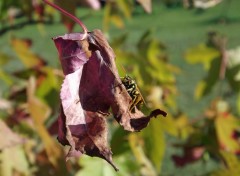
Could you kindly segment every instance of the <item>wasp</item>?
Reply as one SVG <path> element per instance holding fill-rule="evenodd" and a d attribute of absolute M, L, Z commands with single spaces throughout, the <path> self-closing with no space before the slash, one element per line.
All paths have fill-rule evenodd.
<path fill-rule="evenodd" d="M 138 109 L 140 109 L 145 101 L 144 100 L 140 92 L 134 79 L 133 80 L 130 76 L 126 75 L 126 76 L 121 78 L 122 83 L 126 89 L 128 93 L 132 99 L 132 102 L 129 109 L 131 112 L 135 112 L 135 106 Z"/>

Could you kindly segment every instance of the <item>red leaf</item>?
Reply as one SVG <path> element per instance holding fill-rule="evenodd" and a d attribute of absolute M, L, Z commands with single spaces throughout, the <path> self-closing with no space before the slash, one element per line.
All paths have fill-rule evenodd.
<path fill-rule="evenodd" d="M 181 167 L 185 166 L 187 164 L 191 163 L 200 159 L 203 155 L 205 151 L 205 148 L 201 146 L 197 146 L 195 147 L 185 147 L 184 150 L 184 155 L 182 156 L 173 155 L 172 158 L 176 166 Z"/>
<path fill-rule="evenodd" d="M 151 118 L 160 114 L 166 116 L 165 112 L 158 109 L 153 111 L 149 116 L 145 116 L 142 112 L 135 107 L 135 111 L 134 113 L 129 110 L 132 100 L 130 96 L 121 81 L 115 63 L 115 54 L 100 30 L 94 30 L 93 32 L 89 32 L 84 40 L 83 33 L 74 33 L 54 38 L 55 44 L 59 52 L 60 59 L 65 77 L 61 90 L 61 100 L 62 104 L 58 122 L 59 122 L 58 141 L 64 145 L 70 145 L 71 147 L 68 156 L 75 156 L 84 153 L 90 156 L 95 156 L 103 158 L 113 166 L 117 170 L 118 170 L 112 161 L 112 153 L 107 142 L 107 125 L 105 117 L 109 115 L 109 111 L 111 107 L 115 119 L 123 126 L 125 130 L 132 131 L 139 131 L 146 127 Z"/>

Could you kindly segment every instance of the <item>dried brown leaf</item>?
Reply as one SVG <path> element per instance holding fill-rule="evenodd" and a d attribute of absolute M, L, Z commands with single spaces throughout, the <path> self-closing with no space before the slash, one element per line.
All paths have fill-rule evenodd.
<path fill-rule="evenodd" d="M 80 33 L 68 34 L 54 38 L 54 41 L 59 53 L 65 78 L 61 90 L 61 98 L 62 104 L 58 122 L 59 122 L 58 140 L 64 145 L 70 145 L 71 147 L 68 156 L 77 156 L 85 153 L 90 156 L 95 156 L 103 158 L 113 166 L 117 170 L 118 170 L 112 161 L 112 152 L 108 146 L 107 137 L 108 132 L 106 119 L 105 117 L 109 115 L 109 111 L 111 107 L 114 117 L 125 130 L 132 131 L 139 131 L 146 127 L 151 118 L 160 115 L 166 116 L 165 112 L 158 109 L 151 112 L 149 116 L 145 116 L 142 112 L 135 107 L 135 111 L 130 111 L 132 100 L 126 89 L 122 83 L 115 64 L 115 54 L 100 30 L 94 30 L 93 32 L 89 32 L 86 38 L 84 39 L 84 34 Z"/>

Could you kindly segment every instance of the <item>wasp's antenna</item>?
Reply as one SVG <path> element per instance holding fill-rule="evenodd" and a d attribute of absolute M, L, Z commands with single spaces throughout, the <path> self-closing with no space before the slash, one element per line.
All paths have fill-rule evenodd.
<path fill-rule="evenodd" d="M 56 9 L 73 20 L 74 21 L 81 26 L 82 30 L 83 28 L 84 35 L 83 39 L 80 40 L 82 40 L 86 38 L 87 36 L 88 31 L 86 27 L 82 22 L 82 21 L 73 15 L 63 9 L 55 4 L 47 0 L 44 0 L 42 1 Z"/>

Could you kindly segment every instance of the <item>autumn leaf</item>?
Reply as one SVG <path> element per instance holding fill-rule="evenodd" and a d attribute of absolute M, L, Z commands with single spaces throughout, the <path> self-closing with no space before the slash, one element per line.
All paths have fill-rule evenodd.
<path fill-rule="evenodd" d="M 84 33 L 73 33 L 67 34 L 53 38 L 59 54 L 60 60 L 65 77 L 62 86 L 60 94 L 61 102 L 61 108 L 59 118 L 59 124 L 58 139 L 61 144 L 66 145 L 70 145 L 71 147 L 66 158 L 73 156 L 79 156 L 82 154 L 86 154 L 90 156 L 96 156 L 105 159 L 117 172 L 118 168 L 113 163 L 111 150 L 108 145 L 107 137 L 108 133 L 106 118 L 110 113 L 110 107 L 114 117 L 117 121 L 125 130 L 132 131 L 139 131 L 147 126 L 151 118 L 160 115 L 166 116 L 167 113 L 159 109 L 153 110 L 149 116 L 145 116 L 135 105 L 130 111 L 133 101 L 122 82 L 119 76 L 115 62 L 115 54 L 100 30 L 96 30 L 89 32 L 83 23 L 78 19 L 64 10 L 48 1 L 43 1 L 57 9 L 67 16 L 71 18 L 82 27 Z"/>
<path fill-rule="evenodd" d="M 200 159 L 203 155 L 205 151 L 205 148 L 202 146 L 195 146 L 193 147 L 186 147 L 184 148 L 184 152 L 183 156 L 173 155 L 172 158 L 176 166 L 181 167 L 185 166 L 187 164 L 191 163 Z"/>
<path fill-rule="evenodd" d="M 106 4 L 104 11 L 103 27 L 104 31 L 108 31 L 110 23 L 112 23 L 119 28 L 123 28 L 124 26 L 124 20 L 123 15 L 127 18 L 129 19 L 131 16 L 131 9 L 132 5 L 130 1 L 122 0 L 118 0 L 116 1 L 108 1 Z"/>
<path fill-rule="evenodd" d="M 30 115 L 33 120 L 36 130 L 44 144 L 49 161 L 57 168 L 63 172 L 66 172 L 66 169 L 63 164 L 63 161 L 60 160 L 62 155 L 63 155 L 63 152 L 57 143 L 52 139 L 44 125 L 45 120 L 48 118 L 51 112 L 51 109 L 35 95 L 36 89 L 36 81 L 34 77 L 30 77 L 27 88 L 27 100 L 28 110 Z"/>
<path fill-rule="evenodd" d="M 224 113 L 219 113 L 216 118 L 215 123 L 216 130 L 219 143 L 220 146 L 224 149 L 230 152 L 236 153 L 240 151 L 240 145 L 238 141 L 233 136 L 234 131 L 235 131 L 238 129 L 239 125 L 239 120 L 229 113 L 227 112 L 222 112 Z"/>
<path fill-rule="evenodd" d="M 110 107 L 115 118 L 124 129 L 130 131 L 139 131 L 146 127 L 151 117 L 159 115 L 159 114 L 166 115 L 166 113 L 158 109 L 153 111 L 149 116 L 145 116 L 142 112 L 135 108 L 135 113 L 130 112 L 131 98 L 122 84 L 115 65 L 115 56 L 113 51 L 107 42 L 100 30 L 94 30 L 93 32 L 89 32 L 85 40 L 78 40 L 82 39 L 84 34 L 80 33 L 70 34 L 53 38 L 59 53 L 65 78 L 61 90 L 62 109 L 59 118 L 59 141 L 64 145 L 68 144 L 72 147 L 68 155 L 69 156 L 84 153 L 91 156 L 96 156 L 106 159 L 117 171 L 117 169 L 112 162 L 112 153 L 107 142 L 107 125 L 105 117 L 109 114 Z"/>
<path fill-rule="evenodd" d="M 225 151 L 221 151 L 220 153 L 222 158 L 224 161 L 225 168 L 218 169 L 210 174 L 210 176 L 228 176 L 239 175 L 240 171 L 240 163 L 239 158 L 235 155 L 231 153 Z"/>
<path fill-rule="evenodd" d="M 132 3 L 131 1 L 123 0 L 117 0 L 116 2 L 117 6 L 122 13 L 123 13 L 125 17 L 130 18 L 131 16 L 132 9 L 131 6 L 132 8 Z"/>
<path fill-rule="evenodd" d="M 24 141 L 24 139 L 17 134 L 12 131 L 0 118 L 0 140 L 1 138 L 0 146 L 0 150 L 2 150 L 6 148 L 12 147 L 23 143 Z"/>
<path fill-rule="evenodd" d="M 202 63 L 204 65 L 204 69 L 208 70 L 210 68 L 212 60 L 219 57 L 220 56 L 220 52 L 216 49 L 211 47 L 209 47 L 205 44 L 201 44 L 197 46 L 189 49 L 187 51 L 185 54 L 185 58 L 186 60 L 189 64 L 193 64 Z"/>
<path fill-rule="evenodd" d="M 38 68 L 40 66 L 45 64 L 45 61 L 39 56 L 33 53 L 30 49 L 32 42 L 30 39 L 25 39 L 13 38 L 11 41 L 11 45 L 13 49 L 19 58 L 26 68 Z"/>

